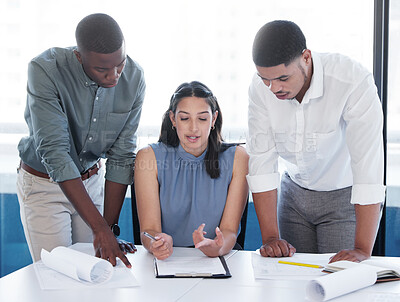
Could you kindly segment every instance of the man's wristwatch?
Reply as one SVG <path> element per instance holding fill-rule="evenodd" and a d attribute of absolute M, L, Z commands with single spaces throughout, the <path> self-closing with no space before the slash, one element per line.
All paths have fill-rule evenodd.
<path fill-rule="evenodd" d="M 110 226 L 111 230 L 115 236 L 116 237 L 118 237 L 120 234 L 120 226 L 119 228 L 118 224 L 113 224 Z"/>

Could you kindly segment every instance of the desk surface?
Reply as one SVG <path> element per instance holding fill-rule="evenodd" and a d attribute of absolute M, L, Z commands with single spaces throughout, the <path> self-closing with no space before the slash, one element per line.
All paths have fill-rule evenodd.
<path fill-rule="evenodd" d="M 153 257 L 142 246 L 138 246 L 138 252 L 127 256 L 133 265 L 132 272 L 141 286 L 137 287 L 112 289 L 93 288 L 74 290 L 41 290 L 32 264 L 0 279 L 0 301 L 49 302 L 91 301 L 102 302 L 116 301 L 120 302 L 145 301 L 238 301 L 308 301 L 305 297 L 306 280 L 254 280 L 250 251 L 239 251 L 227 260 L 233 278 L 223 279 L 202 279 L 198 278 L 168 279 L 158 279 L 154 278 Z M 329 301 L 351 302 L 358 301 L 400 301 L 400 282 L 388 282 L 382 284 L 378 284 L 350 294 L 334 299 Z M 91 243 L 84 246 L 86 251 L 90 251 L 92 247 Z"/>

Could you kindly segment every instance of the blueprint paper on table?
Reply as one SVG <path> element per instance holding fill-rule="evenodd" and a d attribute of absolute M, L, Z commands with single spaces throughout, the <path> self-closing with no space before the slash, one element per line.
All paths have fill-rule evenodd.
<path fill-rule="evenodd" d="M 377 280 L 377 271 L 380 269 L 375 267 L 366 265 L 360 265 L 327 275 L 315 279 L 310 281 L 307 286 L 306 291 L 307 298 L 311 301 L 320 302 L 329 300 L 334 298 L 375 284 Z"/>
<path fill-rule="evenodd" d="M 343 260 L 328 264 L 323 271 L 331 272 L 330 274 L 322 277 L 319 277 L 309 282 L 306 290 L 308 299 L 312 301 L 326 301 L 336 297 L 356 291 L 372 285 L 378 282 L 398 281 L 400 278 L 400 267 L 398 259 L 369 259 L 359 262 L 359 263 Z"/>
<path fill-rule="evenodd" d="M 327 274 L 322 272 L 322 269 L 300 266 L 284 264 L 279 263 L 278 261 L 286 261 L 304 263 L 325 266 L 329 261 L 329 256 L 334 254 L 305 254 L 297 253 L 290 257 L 275 258 L 269 257 L 264 257 L 259 254 L 259 252 L 252 252 L 252 264 L 255 279 L 264 279 L 287 280 L 311 280 L 318 276 L 322 276 Z"/>
<path fill-rule="evenodd" d="M 107 261 L 85 253 L 72 249 L 64 247 L 57 247 L 50 253 L 43 249 L 41 255 L 42 260 L 33 264 L 41 288 L 45 290 L 84 288 L 96 286 L 100 286 L 104 288 L 126 287 L 139 286 L 131 271 L 123 265 L 121 261 L 118 261 L 118 265 L 114 267 Z"/>

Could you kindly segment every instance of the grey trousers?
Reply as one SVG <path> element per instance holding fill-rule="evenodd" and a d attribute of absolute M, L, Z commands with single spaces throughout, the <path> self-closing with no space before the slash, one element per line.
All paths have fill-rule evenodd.
<path fill-rule="evenodd" d="M 314 191 L 303 188 L 299 186 L 290 179 L 289 175 L 286 173 L 282 176 L 278 207 L 278 221 L 281 238 L 285 239 L 295 247 L 297 252 L 312 253 L 335 253 L 343 249 L 354 249 L 355 230 L 356 222 L 354 205 L 350 203 L 351 193 L 351 187 L 332 191 Z"/>

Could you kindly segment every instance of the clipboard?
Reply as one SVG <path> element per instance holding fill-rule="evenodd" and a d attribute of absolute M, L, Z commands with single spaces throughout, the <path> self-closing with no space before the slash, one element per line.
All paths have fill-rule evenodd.
<path fill-rule="evenodd" d="M 154 257 L 154 263 L 155 277 L 158 278 L 230 278 L 231 274 L 225 260 L 223 256 L 212 258 L 205 256 L 200 257 L 177 257 L 175 258 L 171 257 L 166 260 L 158 260 Z M 184 264 L 196 263 L 192 261 L 197 261 L 197 263 L 194 267 L 189 265 Z M 201 270 L 196 270 L 199 265 L 199 261 L 201 262 L 202 268 Z M 169 264 L 165 265 L 167 260 Z"/>

